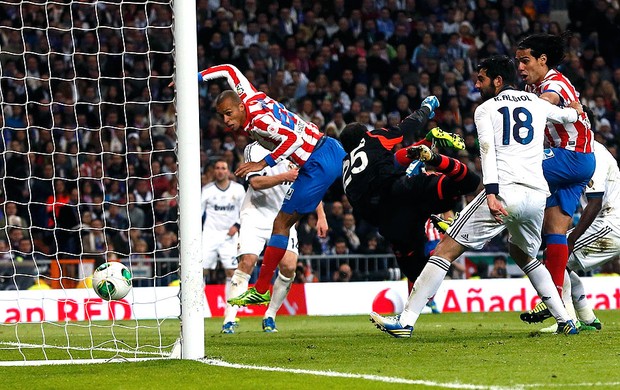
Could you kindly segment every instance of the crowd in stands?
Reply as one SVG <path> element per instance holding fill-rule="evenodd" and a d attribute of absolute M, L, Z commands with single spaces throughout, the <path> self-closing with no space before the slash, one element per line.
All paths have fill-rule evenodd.
<path fill-rule="evenodd" d="M 0 252 L 4 255 L 22 250 L 21 240 L 31 241 L 30 256 L 114 258 L 178 256 L 177 198 L 174 90 L 168 86 L 174 71 L 173 13 L 169 2 L 119 3 L 112 2 L 6 3 L 0 9 L 2 152 L 2 222 L 4 236 L 0 238 Z M 315 1 L 197 0 L 198 69 L 222 63 L 236 64 L 256 87 L 318 126 L 328 135 L 337 138 L 347 122 L 358 121 L 371 128 L 394 125 L 418 107 L 425 96 L 436 95 L 442 103 L 428 126 L 462 134 L 468 148 L 456 155 L 473 170 L 480 171 L 473 112 L 479 103 L 474 70 L 479 59 L 498 53 L 514 55 L 516 43 L 525 35 L 540 32 L 560 34 L 569 29 L 568 54 L 561 68 L 581 93 L 582 103 L 593 112 L 596 138 L 616 156 L 620 131 L 620 21 L 618 0 L 567 1 L 567 24 L 552 20 L 550 1 L 518 0 L 411 1 L 407 0 Z M 299 226 L 301 255 L 389 252 L 375 230 L 356 216 L 337 183 L 324 198 L 331 232 L 325 241 L 316 237 L 316 216 L 311 214 Z M 204 185 L 212 180 L 212 162 L 224 157 L 233 172 L 242 159 L 247 136 L 227 132 L 212 103 L 226 84 L 212 81 L 199 87 L 202 179 Z M 412 134 L 401 147 L 416 141 L 424 134 Z"/>

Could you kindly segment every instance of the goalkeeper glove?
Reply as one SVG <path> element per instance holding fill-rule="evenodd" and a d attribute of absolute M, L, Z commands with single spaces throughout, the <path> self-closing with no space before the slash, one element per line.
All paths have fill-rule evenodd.
<path fill-rule="evenodd" d="M 440 106 L 439 100 L 438 100 L 436 96 L 430 95 L 424 99 L 421 105 L 421 107 L 427 107 L 431 110 L 430 111 L 429 119 L 432 119 L 435 115 L 435 114 L 434 110 Z"/>

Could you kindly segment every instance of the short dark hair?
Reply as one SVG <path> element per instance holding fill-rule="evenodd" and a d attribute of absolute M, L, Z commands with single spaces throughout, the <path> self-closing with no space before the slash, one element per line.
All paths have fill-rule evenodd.
<path fill-rule="evenodd" d="M 566 38 L 572 34 L 568 31 L 559 36 L 543 33 L 535 34 L 528 36 L 520 41 L 517 46 L 517 50 L 525 50 L 530 49 L 530 53 L 534 58 L 538 58 L 543 54 L 545 54 L 547 58 L 546 64 L 550 69 L 558 66 L 563 60 L 565 55 L 564 48 Z"/>
<path fill-rule="evenodd" d="M 477 66 L 477 71 L 479 72 L 484 69 L 488 77 L 492 80 L 501 75 L 505 85 L 514 85 L 517 79 L 515 63 L 507 56 L 505 55 L 496 55 L 483 59 Z"/>
<path fill-rule="evenodd" d="M 216 98 L 215 103 L 216 106 L 220 104 L 222 102 L 227 99 L 231 99 L 236 103 L 240 103 L 241 101 L 240 97 L 234 91 L 230 90 L 225 90 L 219 94 Z"/>
<path fill-rule="evenodd" d="M 358 146 L 367 130 L 366 126 L 365 126 L 358 122 L 353 122 L 346 125 L 342 131 L 339 137 L 345 151 L 349 153 Z"/>

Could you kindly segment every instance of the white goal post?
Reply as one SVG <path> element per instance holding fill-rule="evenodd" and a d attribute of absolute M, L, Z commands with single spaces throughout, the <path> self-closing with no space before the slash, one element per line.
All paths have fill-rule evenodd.
<path fill-rule="evenodd" d="M 198 359 L 204 357 L 204 334 L 205 300 L 200 251 L 200 214 L 195 212 L 200 203 L 200 138 L 198 107 L 196 32 L 196 10 L 193 2 L 165 0 L 0 0 L 0 365 L 17 364 L 21 365 L 158 358 Z M 133 273 L 133 287 L 123 300 L 108 302 L 98 297 L 88 283 L 95 267 L 106 261 L 121 261 Z M 168 87 L 174 77 L 176 88 Z"/>

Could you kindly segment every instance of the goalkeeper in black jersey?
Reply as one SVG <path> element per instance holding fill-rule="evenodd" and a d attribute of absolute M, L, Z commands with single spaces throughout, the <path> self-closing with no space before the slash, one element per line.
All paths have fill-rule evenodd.
<path fill-rule="evenodd" d="M 352 206 L 364 219 L 378 228 L 381 235 L 391 243 L 402 273 L 413 282 L 419 275 L 427 260 L 424 249 L 427 238 L 424 227 L 430 215 L 452 210 L 462 195 L 475 191 L 479 186 L 480 178 L 459 161 L 433 152 L 429 147 L 432 139 L 439 145 L 463 149 L 465 145 L 459 136 L 444 132 L 437 128 L 432 129 L 424 140 L 410 147 L 399 150 L 395 155 L 392 151 L 393 147 L 401 142 L 404 137 L 420 131 L 434 115 L 433 111 L 439 104 L 436 97 L 430 95 L 423 102 L 421 107 L 402 121 L 397 127 L 368 131 L 365 126 L 356 122 L 348 124 L 339 136 L 347 155 L 343 161 L 343 184 L 345 192 Z M 406 172 L 407 166 L 416 160 L 434 168 L 436 172 L 423 172 L 410 176 Z"/>

